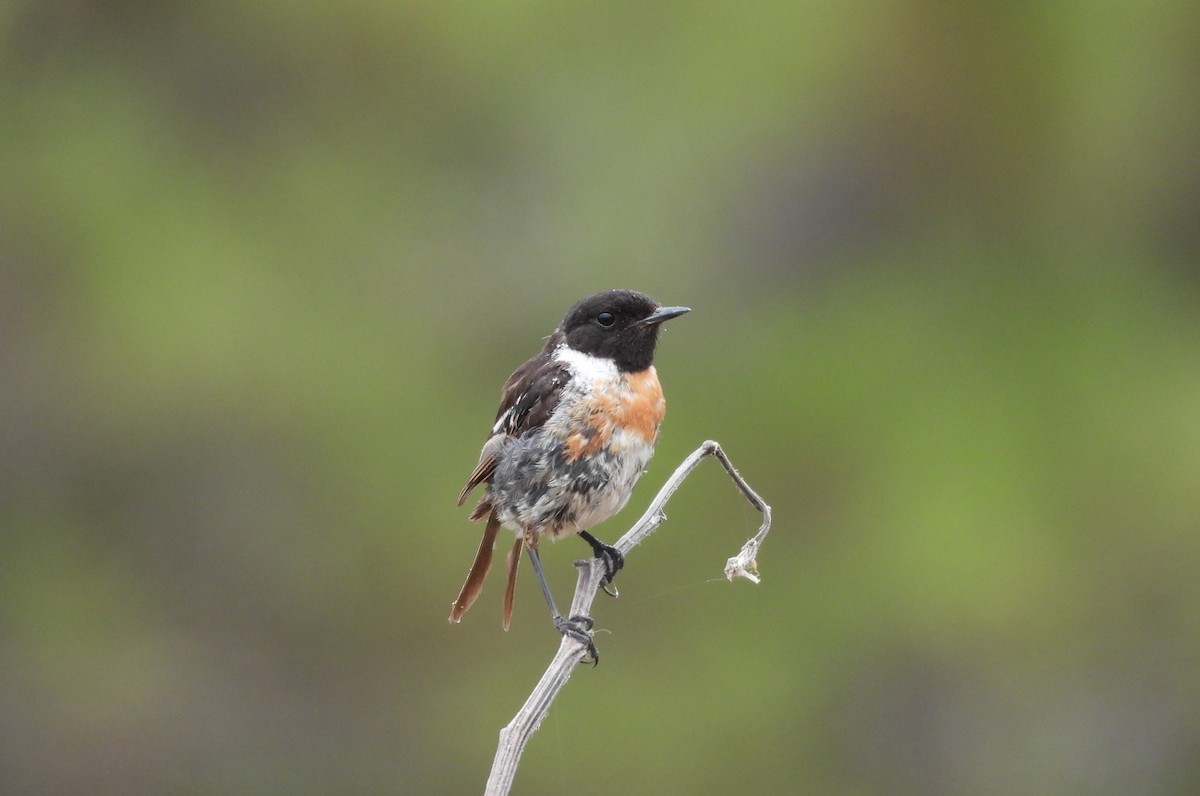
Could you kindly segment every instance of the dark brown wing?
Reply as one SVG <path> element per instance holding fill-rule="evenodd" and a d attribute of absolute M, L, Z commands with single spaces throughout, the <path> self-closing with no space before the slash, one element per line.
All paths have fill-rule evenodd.
<path fill-rule="evenodd" d="M 458 504 L 463 504 L 471 490 L 491 477 L 496 467 L 495 455 L 505 438 L 518 437 L 545 424 L 557 406 L 563 387 L 569 379 L 569 372 L 565 365 L 552 359 L 547 353 L 543 352 L 520 367 L 510 376 L 503 389 L 501 402 L 491 436 L 484 444 L 479 461 L 459 495 Z M 472 519 L 479 519 L 486 513 L 486 509 L 480 512 L 478 507 L 472 515 Z"/>
<path fill-rule="evenodd" d="M 500 407 L 491 435 L 484 445 L 479 462 L 459 496 L 458 502 L 461 506 L 471 490 L 491 477 L 496 468 L 496 455 L 505 439 L 520 435 L 545 424 L 558 404 L 562 389 L 569 378 L 569 372 L 561 363 L 555 362 L 546 351 L 518 368 L 504 385 Z M 501 524 L 485 496 L 470 514 L 472 520 L 489 518 L 473 563 L 458 597 L 453 604 L 450 621 L 458 622 L 478 596 L 491 563 L 493 546 Z M 520 536 L 507 558 L 507 582 L 504 604 L 503 625 L 506 630 L 510 622 L 517 569 L 523 540 Z"/>

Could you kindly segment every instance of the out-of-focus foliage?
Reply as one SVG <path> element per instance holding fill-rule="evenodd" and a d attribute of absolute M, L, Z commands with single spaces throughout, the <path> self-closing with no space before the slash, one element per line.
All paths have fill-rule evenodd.
<path fill-rule="evenodd" d="M 667 328 L 657 361 L 671 403 L 657 458 L 628 511 L 596 532 L 614 539 L 684 454 L 705 438 L 717 438 L 777 513 L 756 586 L 719 581 L 722 565 L 758 524 L 716 467 L 707 465 L 676 495 L 663 530 L 629 559 L 618 600 L 597 603 L 603 666 L 578 673 L 534 739 L 516 783 L 520 793 L 1186 794 L 1200 789 L 1200 17 L 1195 3 L 324 3 L 13 1 L 0 6 L 0 785 L 4 793 L 469 793 L 481 790 L 499 730 L 521 703 L 558 643 L 531 577 L 520 584 L 515 628 L 501 633 L 498 582 L 458 627 L 444 621 L 479 534 L 453 502 L 492 418 L 500 384 L 578 296 L 627 285 L 696 310 Z M 569 540 L 543 554 L 564 600 L 585 547 Z"/>

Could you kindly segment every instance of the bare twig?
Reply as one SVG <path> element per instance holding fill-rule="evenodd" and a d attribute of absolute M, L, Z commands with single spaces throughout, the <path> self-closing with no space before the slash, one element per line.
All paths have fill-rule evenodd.
<path fill-rule="evenodd" d="M 708 440 L 686 458 L 666 482 L 642 516 L 614 545 L 624 556 L 649 536 L 666 520 L 665 505 L 686 478 L 704 458 L 711 456 L 719 460 L 739 490 L 762 515 L 762 523 L 756 535 L 748 540 L 737 555 L 728 559 L 724 572 L 729 581 L 739 576 L 759 583 L 755 559 L 759 548 L 769 531 L 771 522 L 771 509 L 739 474 L 717 441 Z M 528 699 L 509 724 L 500 731 L 499 742 L 485 794 L 499 796 L 509 793 L 520 758 L 529 739 L 547 713 L 551 704 L 586 654 L 586 646 L 577 640 L 564 636 L 557 652 Z M 606 572 L 599 558 L 576 562 L 579 575 L 569 615 L 590 616 L 590 608 Z"/>

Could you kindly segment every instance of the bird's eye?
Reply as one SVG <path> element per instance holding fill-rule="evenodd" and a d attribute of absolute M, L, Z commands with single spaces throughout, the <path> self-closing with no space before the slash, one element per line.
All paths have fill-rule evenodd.
<path fill-rule="evenodd" d="M 597 322 L 604 327 L 611 327 L 615 322 L 615 317 L 613 313 L 605 311 L 606 312 L 600 312 L 596 317 Z"/>

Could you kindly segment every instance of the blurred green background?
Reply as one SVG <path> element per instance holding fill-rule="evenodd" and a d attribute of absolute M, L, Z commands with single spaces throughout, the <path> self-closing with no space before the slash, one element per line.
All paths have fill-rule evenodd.
<path fill-rule="evenodd" d="M 670 406 L 657 457 L 626 512 L 596 532 L 615 540 L 686 452 L 714 437 L 775 510 L 776 525 L 759 558 L 762 585 L 721 580 L 723 563 L 757 527 L 757 516 L 710 461 L 678 492 L 662 530 L 629 559 L 618 599 L 595 604 L 603 666 L 578 671 L 532 742 L 517 779 L 517 793 L 1190 794 L 1200 791 L 1200 15 L 1196 3 L 440 3 L 10 0 L 0 7 L 0 783 L 3 793 L 480 793 L 497 739 L 558 646 L 533 578 L 523 574 L 513 630 L 501 632 L 498 573 L 460 627 L 445 621 L 480 534 L 454 502 L 493 417 L 501 383 L 584 293 L 630 286 L 695 311 L 666 328 L 658 359 Z M 562 602 L 586 547 L 570 539 L 544 552 Z"/>

